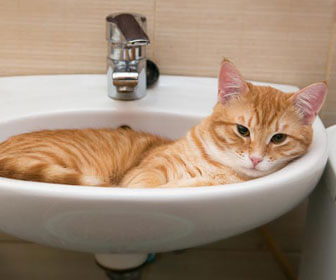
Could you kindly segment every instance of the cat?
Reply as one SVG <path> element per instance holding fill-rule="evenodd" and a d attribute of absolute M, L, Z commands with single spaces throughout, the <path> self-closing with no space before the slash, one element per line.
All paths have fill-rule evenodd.
<path fill-rule="evenodd" d="M 121 128 L 116 129 L 48 130 L 17 135 L 0 144 L 0 176 L 17 179 L 76 185 L 138 188 L 167 187 L 190 187 L 220 185 L 241 182 L 267 175 L 280 169 L 296 158 L 306 153 L 312 141 L 313 133 L 312 124 L 326 97 L 327 87 L 325 82 L 314 83 L 292 94 L 287 94 L 268 86 L 257 86 L 245 81 L 234 65 L 229 60 L 224 60 L 221 65 L 218 81 L 218 101 L 210 115 L 193 128 L 182 138 L 174 141 L 146 133 Z"/>

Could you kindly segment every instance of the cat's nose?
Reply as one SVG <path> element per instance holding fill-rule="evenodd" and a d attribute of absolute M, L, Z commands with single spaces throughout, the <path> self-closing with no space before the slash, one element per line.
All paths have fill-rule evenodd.
<path fill-rule="evenodd" d="M 253 167 L 255 167 L 264 159 L 260 157 L 251 156 L 253 157 L 250 157 L 251 160 L 253 164 Z"/>

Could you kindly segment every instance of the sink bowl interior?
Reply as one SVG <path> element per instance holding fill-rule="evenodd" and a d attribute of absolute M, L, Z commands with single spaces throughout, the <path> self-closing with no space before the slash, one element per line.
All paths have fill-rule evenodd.
<path fill-rule="evenodd" d="M 204 116 L 198 115 L 192 116 L 188 115 L 154 112 L 131 112 L 109 111 L 75 111 L 71 112 L 66 112 L 36 115 L 16 119 L 2 123 L 0 121 L 0 140 L 1 142 L 7 139 L 11 136 L 17 135 L 23 133 L 48 129 L 71 129 L 94 128 L 116 128 L 122 125 L 128 125 L 133 129 L 139 131 L 143 131 L 155 134 L 172 139 L 176 139 L 181 137 L 191 128 L 201 120 Z"/>
<path fill-rule="evenodd" d="M 135 110 L 126 112 L 115 110 L 97 111 L 93 110 L 80 111 L 57 112 L 46 114 L 38 114 L 19 118 L 4 122 L 0 122 L 0 141 L 3 141 L 12 136 L 27 132 L 37 131 L 47 129 L 70 129 L 93 128 L 116 128 L 123 125 L 129 126 L 135 130 L 148 132 L 172 139 L 177 139 L 185 135 L 187 131 L 202 120 L 207 115 L 201 114 L 195 115 L 179 113 L 158 112 L 152 111 L 153 112 Z M 279 173 L 288 175 L 296 172 L 292 169 L 297 169 L 301 173 L 302 165 L 308 161 L 318 153 L 317 148 L 322 151 L 324 147 L 319 147 L 320 136 L 315 136 L 321 133 L 321 124 L 319 118 L 315 124 L 314 137 L 312 145 L 307 154 L 291 163 L 279 171 L 272 174 L 255 180 L 272 178 Z M 35 182 L 35 184 L 43 184 L 41 183 Z"/>

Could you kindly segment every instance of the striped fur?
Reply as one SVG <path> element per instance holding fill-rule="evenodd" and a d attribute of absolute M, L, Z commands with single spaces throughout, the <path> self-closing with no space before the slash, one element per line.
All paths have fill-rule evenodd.
<path fill-rule="evenodd" d="M 239 182 L 266 175 L 280 169 L 292 160 L 306 153 L 312 141 L 312 120 L 322 104 L 317 104 L 316 101 L 323 103 L 326 86 L 318 82 L 319 98 L 312 94 L 315 86 L 309 86 L 309 96 L 304 96 L 304 89 L 299 92 L 300 103 L 296 94 L 286 94 L 271 87 L 256 86 L 245 82 L 231 63 L 225 60 L 222 65 L 219 80 L 219 97 L 212 114 L 190 130 L 183 138 L 173 141 L 143 132 L 137 132 L 130 129 L 99 129 L 39 131 L 15 136 L 0 144 L 0 176 L 17 179 L 76 185 L 109 186 L 119 186 L 132 188 L 159 187 L 207 186 Z M 277 133 L 287 134 L 286 140 L 280 144 L 275 144 L 269 140 Z M 237 130 L 237 124 L 245 126 L 250 132 L 250 137 L 243 137 Z M 251 157 L 257 155 L 262 160 L 254 167 Z M 309 108 L 314 108 L 315 112 L 308 112 Z M 296 107 L 299 102 L 300 108 Z M 301 107 L 308 104 L 306 108 Z M 313 96 L 313 100 L 308 99 Z"/>
<path fill-rule="evenodd" d="M 77 185 L 88 185 L 109 186 L 112 184 L 118 184 L 123 176 L 131 169 L 139 163 L 143 157 L 156 147 L 168 144 L 170 141 L 157 136 L 152 135 L 127 129 L 85 129 L 81 130 L 58 130 L 50 131 L 48 130 L 23 134 L 15 136 L 0 144 L 0 176 L 5 177 L 33 181 L 37 181 Z"/>

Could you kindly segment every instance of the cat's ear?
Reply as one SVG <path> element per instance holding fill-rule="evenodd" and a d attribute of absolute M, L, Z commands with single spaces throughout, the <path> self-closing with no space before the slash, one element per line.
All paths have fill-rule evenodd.
<path fill-rule="evenodd" d="M 239 72 L 231 62 L 225 59 L 224 59 L 221 65 L 218 81 L 218 101 L 223 104 L 226 104 L 231 98 L 235 98 L 246 92 L 247 92 L 248 88 L 246 83 L 242 77 Z"/>
<path fill-rule="evenodd" d="M 308 86 L 302 89 L 293 96 L 293 100 L 295 108 L 297 112 L 302 119 L 305 124 L 311 124 L 314 120 L 322 106 L 324 102 L 327 92 L 327 84 L 324 82 L 319 82 Z"/>

